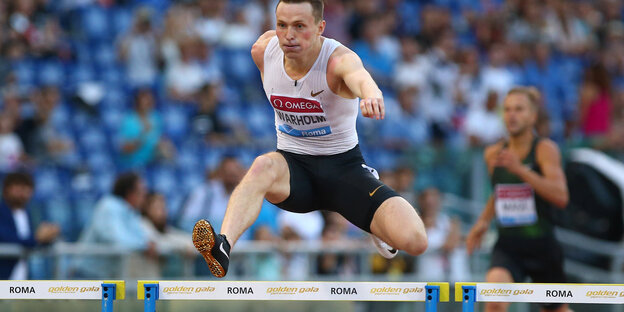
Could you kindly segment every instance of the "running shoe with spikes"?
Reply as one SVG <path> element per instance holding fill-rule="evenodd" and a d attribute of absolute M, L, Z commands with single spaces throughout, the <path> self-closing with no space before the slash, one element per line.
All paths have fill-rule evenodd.
<path fill-rule="evenodd" d="M 194 246 L 201 254 L 204 258 L 212 274 L 216 277 L 220 278 L 224 277 L 227 273 L 229 262 L 229 256 L 231 247 L 224 234 L 217 235 L 209 222 L 202 219 L 195 224 L 192 237 Z"/>
<path fill-rule="evenodd" d="M 380 255 L 387 259 L 391 259 L 395 257 L 398 253 L 398 250 L 392 247 L 377 237 L 375 235 L 371 234 L 372 239 L 375 247 Z"/>

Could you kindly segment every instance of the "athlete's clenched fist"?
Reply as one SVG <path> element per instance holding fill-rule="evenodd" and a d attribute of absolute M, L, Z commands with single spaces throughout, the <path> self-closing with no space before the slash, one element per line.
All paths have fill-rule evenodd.
<path fill-rule="evenodd" d="M 380 119 L 384 119 L 385 115 L 385 109 L 384 105 L 383 98 L 366 98 L 360 100 L 360 108 L 362 112 L 362 116 L 370 118 Z"/>

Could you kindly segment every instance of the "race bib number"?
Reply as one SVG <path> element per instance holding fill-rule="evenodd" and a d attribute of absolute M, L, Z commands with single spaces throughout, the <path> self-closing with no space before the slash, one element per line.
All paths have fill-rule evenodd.
<path fill-rule="evenodd" d="M 500 225 L 507 227 L 529 225 L 535 224 L 537 221 L 537 216 L 533 189 L 527 184 L 498 184 L 495 188 L 495 206 L 497 218 Z"/>
<path fill-rule="evenodd" d="M 275 111 L 276 116 L 278 120 L 278 130 L 286 134 L 297 137 L 315 137 L 328 135 L 332 133 L 330 125 L 325 113 L 319 101 L 313 99 L 297 98 L 275 95 L 270 95 L 270 101 Z"/>

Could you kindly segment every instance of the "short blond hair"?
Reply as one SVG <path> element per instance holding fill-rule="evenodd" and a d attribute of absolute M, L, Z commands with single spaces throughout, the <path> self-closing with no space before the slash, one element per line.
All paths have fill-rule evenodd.
<path fill-rule="evenodd" d="M 512 95 L 519 94 L 525 95 L 528 98 L 532 108 L 537 112 L 541 111 L 540 110 L 542 98 L 541 93 L 536 87 L 532 86 L 525 87 L 524 85 L 520 87 L 516 87 L 512 89 L 507 93 L 507 97 Z"/>

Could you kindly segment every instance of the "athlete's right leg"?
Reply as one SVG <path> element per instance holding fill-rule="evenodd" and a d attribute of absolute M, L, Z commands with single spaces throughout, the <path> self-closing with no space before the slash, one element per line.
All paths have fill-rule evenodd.
<path fill-rule="evenodd" d="M 290 193 L 290 176 L 288 164 L 282 154 L 276 152 L 272 152 L 260 156 L 256 158 L 248 171 L 231 195 L 221 228 L 221 233 L 226 236 L 231 246 L 233 246 L 243 233 L 246 230 L 255 222 L 259 214 L 262 204 L 264 198 L 273 203 L 279 203 L 287 199 Z"/>
<path fill-rule="evenodd" d="M 508 269 L 501 267 L 493 267 L 486 273 L 486 282 L 493 283 L 513 283 L 514 281 L 513 277 L 511 273 Z M 506 312 L 510 304 L 509 303 L 495 302 L 489 302 L 485 304 L 485 312 Z"/>
<path fill-rule="evenodd" d="M 280 202 L 288 198 L 290 190 L 289 172 L 287 162 L 280 153 L 269 153 L 256 158 L 251 167 L 234 191 L 230 198 L 221 230 L 221 234 L 216 234 L 209 221 L 199 219 L 193 230 L 193 244 L 204 258 L 212 274 L 217 277 L 224 277 L 228 272 L 230 250 L 244 231 L 248 229 L 258 217 L 264 197 L 273 202 Z"/>

